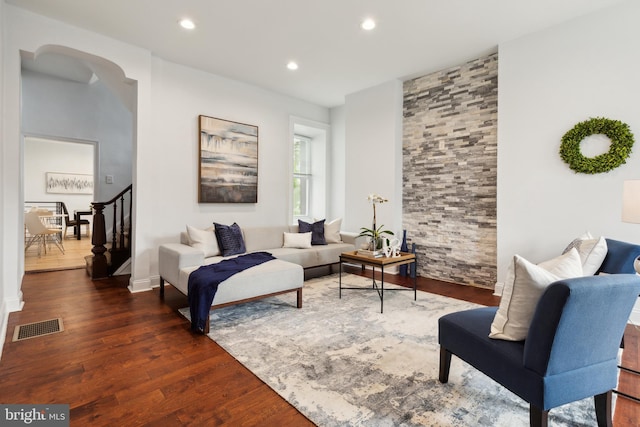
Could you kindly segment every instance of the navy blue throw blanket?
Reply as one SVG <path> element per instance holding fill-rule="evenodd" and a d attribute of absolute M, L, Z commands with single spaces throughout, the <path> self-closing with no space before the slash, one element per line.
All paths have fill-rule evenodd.
<path fill-rule="evenodd" d="M 235 258 L 222 260 L 221 262 L 209 265 L 202 266 L 189 275 L 188 284 L 188 299 L 190 308 L 191 320 L 191 329 L 195 332 L 204 332 L 205 328 L 205 324 L 219 284 L 233 275 L 251 267 L 259 265 L 275 258 L 269 252 L 258 252 L 242 255 Z"/>

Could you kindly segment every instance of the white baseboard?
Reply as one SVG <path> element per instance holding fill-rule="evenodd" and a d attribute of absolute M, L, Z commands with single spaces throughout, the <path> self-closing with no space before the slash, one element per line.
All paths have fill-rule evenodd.
<path fill-rule="evenodd" d="M 21 311 L 24 305 L 24 301 L 22 299 L 22 292 L 20 291 L 17 299 L 15 299 L 4 301 L 2 305 L 0 305 L 0 357 L 1 359 L 3 347 L 5 342 L 8 325 L 8 319 L 10 312 Z"/>
<path fill-rule="evenodd" d="M 131 293 L 134 293 L 147 291 L 151 290 L 151 279 L 135 280 L 130 279 L 128 288 Z"/>
<path fill-rule="evenodd" d="M 152 276 L 146 279 L 140 280 L 134 280 L 130 279 L 128 288 L 131 293 L 143 292 L 152 290 L 154 287 L 158 287 L 160 283 L 160 276 L 159 275 L 155 276 Z"/>
<path fill-rule="evenodd" d="M 2 356 L 2 352 L 4 344 L 6 338 L 6 334 L 8 325 L 8 313 L 6 312 L 2 309 L 0 312 L 0 360 Z"/>
<path fill-rule="evenodd" d="M 504 283 L 502 282 L 496 282 L 494 287 L 494 291 L 493 295 L 497 296 L 501 296 L 504 287 Z"/>

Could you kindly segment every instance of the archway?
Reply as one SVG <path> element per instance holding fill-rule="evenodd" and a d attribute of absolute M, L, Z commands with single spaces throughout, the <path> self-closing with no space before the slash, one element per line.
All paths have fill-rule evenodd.
<path fill-rule="evenodd" d="M 133 182 L 133 161 L 135 149 L 136 112 L 137 98 L 137 82 L 127 78 L 119 66 L 103 58 L 63 46 L 44 45 L 32 53 L 21 51 L 21 73 L 22 107 L 21 124 L 23 145 L 25 136 L 36 136 L 50 139 L 93 143 L 96 148 L 94 164 L 94 201 L 107 201 Z M 74 172 L 72 164 L 65 170 L 56 172 Z M 23 187 L 21 201 L 28 199 Z M 26 183 L 27 176 L 22 176 Z"/>

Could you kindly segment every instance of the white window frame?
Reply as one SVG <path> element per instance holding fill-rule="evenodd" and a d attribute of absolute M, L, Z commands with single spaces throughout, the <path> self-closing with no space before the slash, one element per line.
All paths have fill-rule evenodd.
<path fill-rule="evenodd" d="M 299 219 L 310 223 L 314 218 L 319 219 L 329 215 L 330 206 L 328 204 L 329 177 L 328 172 L 328 155 L 329 151 L 331 126 L 328 124 L 294 116 L 290 116 L 289 151 L 289 166 L 288 219 L 290 224 L 297 225 Z M 292 215 L 294 210 L 293 204 L 294 154 L 293 155 L 294 141 L 295 136 L 302 136 L 311 139 L 310 150 L 311 161 L 310 170 L 311 178 L 308 183 L 309 189 L 307 196 L 308 204 L 307 216 Z"/>
<path fill-rule="evenodd" d="M 295 145 L 298 141 L 302 142 L 306 145 L 304 155 L 305 159 L 300 159 L 301 164 L 306 164 L 306 171 L 295 172 L 295 158 L 294 163 L 293 182 L 295 186 L 295 179 L 300 179 L 301 204 L 299 214 L 295 214 L 295 201 L 292 211 L 294 220 L 301 219 L 307 219 L 310 215 L 310 201 L 312 198 L 312 182 L 313 178 L 312 169 L 312 145 L 311 138 L 301 135 L 294 134 L 294 138 L 293 143 L 294 147 L 293 151 L 295 154 Z M 292 192 L 292 200 L 296 200 L 295 199 Z M 304 193 L 304 201 L 302 199 Z"/>

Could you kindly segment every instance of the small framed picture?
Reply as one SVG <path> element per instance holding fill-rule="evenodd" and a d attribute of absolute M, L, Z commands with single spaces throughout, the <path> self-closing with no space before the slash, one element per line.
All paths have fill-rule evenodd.
<path fill-rule="evenodd" d="M 61 194 L 93 194 L 94 188 L 94 180 L 93 175 L 85 174 L 62 173 L 52 172 L 46 172 L 46 193 Z"/>

